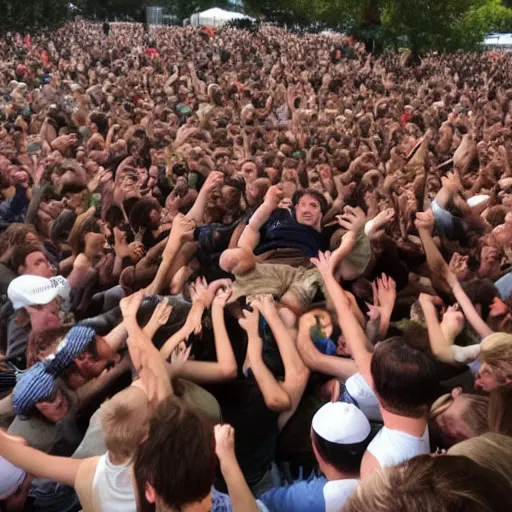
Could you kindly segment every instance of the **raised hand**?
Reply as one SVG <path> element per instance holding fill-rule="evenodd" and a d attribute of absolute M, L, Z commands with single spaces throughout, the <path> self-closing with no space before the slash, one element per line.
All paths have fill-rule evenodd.
<path fill-rule="evenodd" d="M 338 215 L 337 218 L 339 225 L 349 231 L 357 232 L 360 229 L 366 224 L 366 216 L 363 211 L 360 207 L 354 208 L 346 205 L 343 215 Z"/>
<path fill-rule="evenodd" d="M 186 219 L 183 214 L 178 214 L 174 219 L 172 225 L 171 231 L 168 242 L 166 246 L 165 251 L 174 249 L 179 246 L 185 242 L 193 240 L 193 236 L 194 230 L 196 226 L 196 222 L 193 220 Z"/>
<path fill-rule="evenodd" d="M 419 233 L 420 232 L 426 232 L 432 234 L 434 227 L 435 223 L 435 219 L 434 214 L 431 209 L 430 209 L 425 212 L 418 212 L 416 215 L 415 225 Z"/>
<path fill-rule="evenodd" d="M 156 307 L 151 317 L 150 322 L 159 327 L 160 327 L 166 324 L 173 309 L 171 305 L 168 304 L 167 300 L 163 299 L 165 300 L 160 301 Z"/>
<path fill-rule="evenodd" d="M 396 284 L 394 280 L 386 275 L 387 274 L 382 274 L 381 278 L 378 278 L 372 286 L 375 286 L 374 291 L 374 301 L 376 296 L 378 304 L 373 304 L 392 311 L 396 300 Z"/>
<path fill-rule="evenodd" d="M 216 425 L 214 428 L 214 432 L 216 444 L 215 450 L 217 456 L 221 462 L 227 458 L 235 456 L 235 432 L 234 428 L 229 425 L 225 424 L 223 425 Z"/>
<path fill-rule="evenodd" d="M 275 305 L 274 297 L 270 294 L 264 294 L 251 301 L 251 306 L 261 313 L 265 318 L 269 317 L 273 313 L 277 312 L 276 303 Z"/>
<path fill-rule="evenodd" d="M 144 292 L 145 291 L 141 290 L 137 292 L 124 298 L 120 301 L 120 305 L 121 311 L 125 320 L 131 319 L 135 319 L 140 306 L 142 301 L 144 297 Z"/>
<path fill-rule="evenodd" d="M 246 331 L 250 339 L 252 335 L 258 337 L 259 331 L 259 312 L 255 309 L 252 311 L 245 309 L 242 311 L 242 315 L 239 321 L 239 325 Z"/>
<path fill-rule="evenodd" d="M 189 359 L 192 347 L 192 344 L 187 348 L 185 342 L 181 342 L 172 353 L 170 358 L 173 371 L 177 372 L 184 364 Z"/>
<path fill-rule="evenodd" d="M 311 258 L 310 260 L 313 265 L 318 269 L 323 278 L 329 277 L 333 276 L 335 265 L 334 266 L 335 261 L 330 251 L 326 251 L 325 253 L 319 252 L 318 258 Z"/>
<path fill-rule="evenodd" d="M 272 185 L 268 190 L 265 196 L 264 201 L 265 204 L 273 209 L 276 209 L 284 195 L 282 190 L 279 185 Z"/>
<path fill-rule="evenodd" d="M 450 271 L 454 273 L 458 280 L 462 280 L 467 278 L 470 272 L 468 265 L 468 261 L 469 257 L 467 256 L 462 256 L 456 252 L 452 255 L 452 257 L 450 261 L 449 266 Z"/>
<path fill-rule="evenodd" d="M 192 302 L 202 301 L 207 309 L 211 304 L 208 291 L 208 285 L 206 279 L 203 277 L 198 277 L 194 283 L 189 284 L 188 288 L 191 298 Z"/>
<path fill-rule="evenodd" d="M 213 300 L 212 305 L 214 306 L 218 306 L 223 308 L 226 306 L 227 302 L 231 296 L 233 291 L 231 286 L 223 288 L 222 288 L 217 291 Z"/>

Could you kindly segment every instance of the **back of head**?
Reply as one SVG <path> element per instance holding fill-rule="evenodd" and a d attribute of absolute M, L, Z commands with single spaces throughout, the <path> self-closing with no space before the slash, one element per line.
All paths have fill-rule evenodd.
<path fill-rule="evenodd" d="M 101 420 L 101 425 L 105 438 L 105 444 L 108 450 L 111 461 L 116 464 L 122 464 L 134 457 L 138 446 L 143 442 L 147 435 L 148 427 L 148 405 L 147 398 L 141 389 L 135 387 L 131 387 L 119 393 L 102 405 L 100 410 Z"/>
<path fill-rule="evenodd" d="M 148 510 L 152 508 L 144 508 L 144 502 L 161 504 L 162 509 L 180 510 L 187 505 L 201 502 L 210 495 L 216 466 L 215 446 L 213 430 L 209 421 L 198 411 L 189 407 L 177 397 L 171 396 L 159 405 L 151 419 L 148 438 L 138 447 L 134 465 L 134 472 L 141 504 L 141 510 Z"/>
<path fill-rule="evenodd" d="M 472 438 L 457 444 L 448 450 L 448 455 L 456 455 L 465 456 L 482 466 L 488 469 L 501 474 L 508 482 L 512 482 L 512 438 L 502 434 L 489 432 L 480 436 Z"/>
<path fill-rule="evenodd" d="M 479 465 L 467 457 L 457 456 L 432 457 L 424 454 L 399 465 L 375 472 L 367 479 L 363 480 L 344 508 L 344 512 L 359 512 L 363 511 L 382 512 L 503 512 L 512 510 L 512 488 L 503 476 Z"/>
<path fill-rule="evenodd" d="M 481 346 L 480 356 L 482 363 L 486 363 L 491 369 L 495 373 L 498 383 L 503 385 L 512 380 L 512 334 L 498 332 L 493 334 L 485 339 Z"/>
<path fill-rule="evenodd" d="M 489 396 L 488 417 L 488 421 L 489 431 L 502 434 L 509 436 L 512 436 L 512 384 L 502 386 L 492 391 Z"/>
<path fill-rule="evenodd" d="M 412 347 L 402 337 L 393 337 L 377 345 L 372 358 L 371 369 L 375 388 L 381 404 L 384 409 L 392 413 L 413 418 L 420 418 L 427 415 L 430 407 L 434 400 L 439 394 L 434 360 L 427 354 Z"/>

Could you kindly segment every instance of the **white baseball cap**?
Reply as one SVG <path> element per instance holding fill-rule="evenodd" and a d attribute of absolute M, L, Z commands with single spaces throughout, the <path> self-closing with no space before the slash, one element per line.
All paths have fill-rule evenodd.
<path fill-rule="evenodd" d="M 26 307 L 36 305 L 45 305 L 49 303 L 58 296 L 65 300 L 69 300 L 70 287 L 67 279 L 61 276 L 52 277 L 51 279 L 33 275 L 23 275 L 14 279 L 10 284 L 7 291 L 8 296 L 12 303 L 15 310 Z"/>
<path fill-rule="evenodd" d="M 312 421 L 312 427 L 317 435 L 329 442 L 337 444 L 355 444 L 360 443 L 366 440 L 370 434 L 371 428 L 369 421 L 361 410 L 352 404 L 341 402 L 328 403 L 318 410 Z"/>

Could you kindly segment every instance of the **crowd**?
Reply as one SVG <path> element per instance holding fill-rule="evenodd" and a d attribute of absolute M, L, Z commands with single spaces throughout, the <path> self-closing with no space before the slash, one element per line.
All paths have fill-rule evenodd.
<path fill-rule="evenodd" d="M 408 66 L 407 55 L 371 56 L 347 37 L 298 36 L 265 24 L 254 33 L 232 28 L 211 29 L 164 27 L 145 30 L 141 25 L 75 23 L 30 37 L 12 33 L 0 40 L 0 320 L 0 508 L 5 511 L 166 512 L 234 511 L 239 512 L 443 511 L 508 512 L 512 509 L 512 61 L 510 54 L 426 54 L 418 66 Z"/>

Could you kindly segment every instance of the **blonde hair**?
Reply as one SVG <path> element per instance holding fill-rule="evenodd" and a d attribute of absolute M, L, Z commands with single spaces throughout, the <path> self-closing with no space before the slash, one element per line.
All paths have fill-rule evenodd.
<path fill-rule="evenodd" d="M 469 393 L 462 393 L 462 397 L 466 398 L 469 402 L 462 416 L 462 420 L 467 424 L 476 437 L 488 431 L 488 405 L 489 401 L 487 397 L 477 395 Z M 454 400 L 451 394 L 445 394 L 435 401 L 431 408 L 430 412 L 429 419 L 433 420 L 442 414 L 450 407 Z"/>
<path fill-rule="evenodd" d="M 100 409 L 100 420 L 105 440 L 105 444 L 113 463 L 123 463 L 134 458 L 137 447 L 146 439 L 149 427 L 148 420 L 148 405 L 147 398 L 142 392 L 136 397 L 132 390 L 139 388 L 131 387 L 119 393 L 110 400 L 103 403 Z"/>
<path fill-rule="evenodd" d="M 509 482 L 502 476 L 476 463 L 467 457 L 459 456 L 450 456 L 432 457 L 428 455 L 422 455 L 396 466 L 386 468 L 375 472 L 369 477 L 361 482 L 343 509 L 343 512 L 458 512 L 466 511 L 477 512 L 507 512 L 512 510 L 512 489 Z"/>
<path fill-rule="evenodd" d="M 490 432 L 483 435 L 458 443 L 448 450 L 448 455 L 461 455 L 469 458 L 480 465 L 503 475 L 509 483 L 512 482 L 512 438 L 508 436 L 501 434 Z"/>
<path fill-rule="evenodd" d="M 512 378 L 512 335 L 510 334 L 500 332 L 490 335 L 481 345 L 480 358 L 483 363 L 486 363 L 492 369 L 500 383 L 505 383 L 508 378 Z"/>
<path fill-rule="evenodd" d="M 512 436 L 512 384 L 508 384 L 497 388 L 491 391 L 489 397 L 488 417 L 489 431 L 497 433 Z"/>

